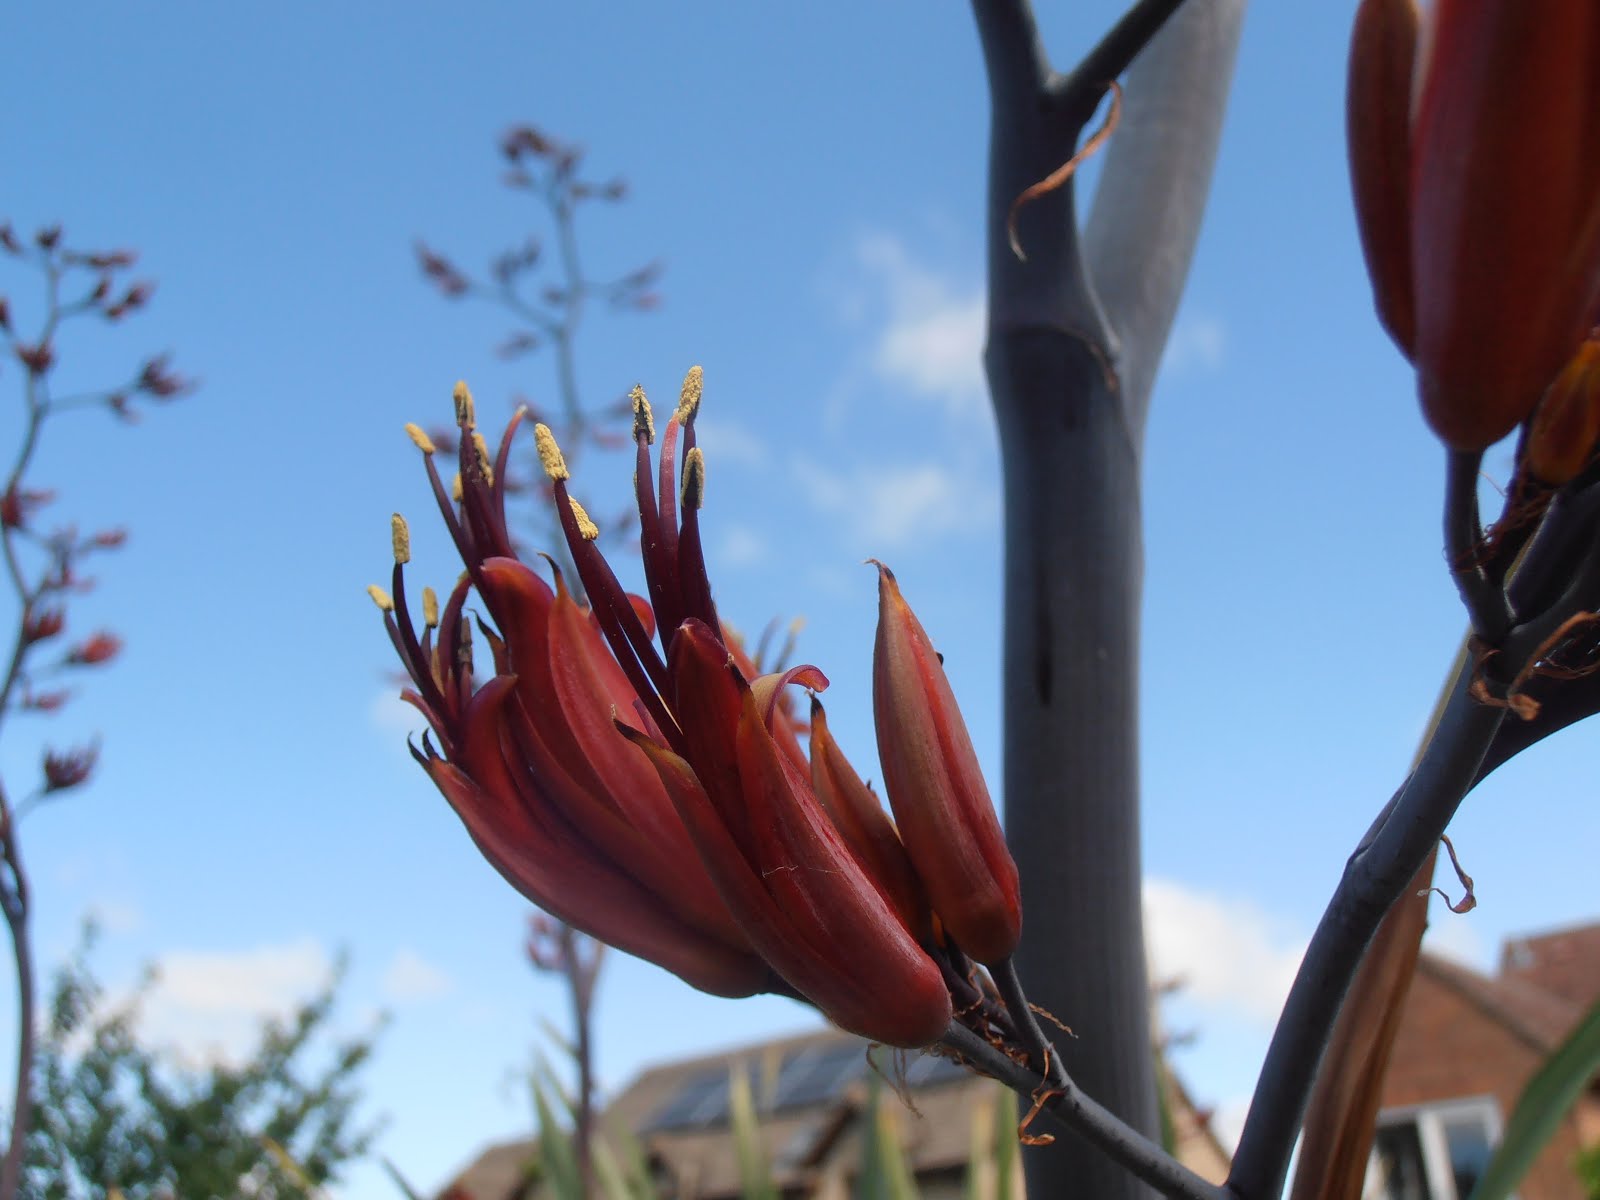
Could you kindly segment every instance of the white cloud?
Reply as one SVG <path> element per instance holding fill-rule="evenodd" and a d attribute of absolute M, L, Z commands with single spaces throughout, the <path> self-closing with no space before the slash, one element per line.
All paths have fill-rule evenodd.
<path fill-rule="evenodd" d="M 1302 956 L 1305 940 L 1284 927 L 1265 910 L 1250 901 L 1201 892 L 1167 879 L 1147 879 L 1144 888 L 1146 938 L 1156 979 L 1182 978 L 1185 999 L 1270 1026 L 1277 1018 Z"/>
<path fill-rule="evenodd" d="M 141 1036 L 192 1063 L 238 1062 L 255 1047 L 263 1020 L 284 1019 L 327 984 L 334 967 L 322 944 L 309 937 L 282 945 L 223 952 L 174 951 L 163 955 L 154 963 L 155 983 L 138 1003 Z"/>
<path fill-rule="evenodd" d="M 112 899 L 102 899 L 92 902 L 85 918 L 103 932 L 116 935 L 125 935 L 139 930 L 143 924 L 143 915 L 137 906 L 131 903 Z"/>
<path fill-rule="evenodd" d="M 876 338 L 872 354 L 873 368 L 882 378 L 918 396 L 942 403 L 952 415 L 966 415 L 981 408 L 987 394 L 981 359 L 985 333 L 986 305 L 982 288 L 962 286 L 915 261 L 899 240 L 886 234 L 863 237 L 857 245 L 857 259 L 881 291 L 886 312 L 884 326 Z"/>
<path fill-rule="evenodd" d="M 1226 355 L 1226 328 L 1220 319 L 1212 316 L 1181 317 L 1170 334 L 1160 369 L 1167 374 L 1181 374 L 1191 372 L 1213 371 L 1221 367 Z"/>
<path fill-rule="evenodd" d="M 853 535 L 875 548 L 890 549 L 978 528 L 992 523 L 998 510 L 994 493 L 981 491 L 952 469 L 937 463 L 856 466 L 848 476 L 808 460 L 795 459 L 793 473 L 813 506 L 823 512 L 849 517 Z"/>
<path fill-rule="evenodd" d="M 767 539 L 756 531 L 746 526 L 734 524 L 725 528 L 722 535 L 718 558 L 719 565 L 744 566 L 759 564 L 768 558 L 769 548 Z"/>
<path fill-rule="evenodd" d="M 396 952 L 382 976 L 381 987 L 385 997 L 396 1003 L 431 999 L 447 993 L 453 988 L 453 982 L 443 971 L 423 959 L 420 954 L 408 947 L 403 947 Z"/>
<path fill-rule="evenodd" d="M 392 740 L 398 747 L 401 753 L 405 753 L 405 742 L 408 737 L 419 735 L 428 728 L 427 720 L 415 706 L 399 698 L 400 685 L 397 681 L 382 692 L 374 696 L 368 711 L 369 722 L 373 729 L 387 740 Z"/>
<path fill-rule="evenodd" d="M 1473 922 L 1471 913 L 1459 914 L 1449 911 L 1446 905 L 1435 896 L 1430 901 L 1430 919 L 1423 944 L 1425 950 L 1460 963 L 1480 972 L 1493 972 L 1496 967 L 1494 949 Z M 1451 880 L 1451 896 L 1459 898 L 1460 888 Z M 1438 882 L 1445 884 L 1442 872 Z"/>
<path fill-rule="evenodd" d="M 702 448 L 712 468 L 718 463 L 731 463 L 759 469 L 769 463 L 770 455 L 766 442 L 748 429 L 717 416 L 707 417 L 703 412 L 696 416 L 694 424 L 697 444 Z"/>

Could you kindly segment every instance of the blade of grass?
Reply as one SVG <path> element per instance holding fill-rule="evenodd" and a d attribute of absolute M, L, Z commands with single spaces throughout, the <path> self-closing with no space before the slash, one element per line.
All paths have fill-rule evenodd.
<path fill-rule="evenodd" d="M 1600 1002 L 1596 1002 L 1576 1028 L 1533 1077 L 1524 1090 L 1508 1122 L 1501 1142 L 1472 1195 L 1471 1200 L 1505 1200 L 1515 1189 L 1600 1067 Z"/>

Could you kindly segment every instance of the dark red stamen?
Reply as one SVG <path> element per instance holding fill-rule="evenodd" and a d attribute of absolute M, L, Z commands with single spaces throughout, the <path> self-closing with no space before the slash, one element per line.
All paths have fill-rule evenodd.
<path fill-rule="evenodd" d="M 563 480 L 554 480 L 553 485 L 558 513 L 574 563 L 602 632 L 639 698 L 648 704 L 662 729 L 677 726 L 663 700 L 667 685 L 666 669 L 627 598 L 626 594 L 594 544 L 582 535 Z"/>
<path fill-rule="evenodd" d="M 424 700 L 432 708 L 443 710 L 443 697 L 432 678 L 431 661 L 424 647 L 417 639 L 406 601 L 402 564 L 395 562 L 392 574 L 392 600 L 395 610 L 389 623 L 393 626 L 392 632 L 403 642 L 400 658 L 404 661 Z"/>

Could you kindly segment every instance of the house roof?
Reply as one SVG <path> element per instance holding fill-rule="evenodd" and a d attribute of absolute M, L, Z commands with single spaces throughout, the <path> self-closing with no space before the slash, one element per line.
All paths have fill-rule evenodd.
<path fill-rule="evenodd" d="M 1509 940 L 1502 950 L 1500 972 L 1501 978 L 1522 980 L 1585 1009 L 1600 997 L 1600 922 Z"/>
<path fill-rule="evenodd" d="M 1459 964 L 1424 953 L 1419 957 L 1418 971 L 1437 980 L 1454 991 L 1474 1007 L 1540 1053 L 1547 1053 L 1559 1044 L 1582 1016 L 1583 1008 L 1573 1002 L 1545 990 L 1523 978 L 1486 976 Z"/>

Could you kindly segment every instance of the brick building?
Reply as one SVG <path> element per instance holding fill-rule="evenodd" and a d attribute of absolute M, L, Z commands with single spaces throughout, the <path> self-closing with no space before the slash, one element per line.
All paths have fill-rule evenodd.
<path fill-rule="evenodd" d="M 1600 996 L 1600 924 L 1508 941 L 1496 974 L 1489 976 L 1424 953 L 1406 1001 L 1385 1086 L 1374 1163 L 1367 1190 L 1368 1200 L 1465 1200 L 1527 1081 Z M 1600 1081 L 1593 1082 L 1518 1190 L 1519 1200 L 1585 1200 L 1571 1163 L 1580 1149 L 1600 1143 Z"/>

